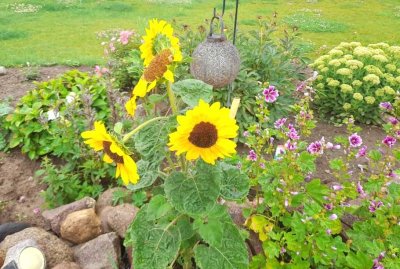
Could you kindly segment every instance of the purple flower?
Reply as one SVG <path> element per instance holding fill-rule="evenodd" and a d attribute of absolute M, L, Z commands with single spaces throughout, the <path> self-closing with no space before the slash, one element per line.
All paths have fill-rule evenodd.
<path fill-rule="evenodd" d="M 280 252 L 280 254 L 282 254 L 286 253 L 286 249 L 283 247 L 281 247 Z"/>
<path fill-rule="evenodd" d="M 338 149 L 336 150 L 341 149 L 341 145 L 339 144 L 335 145 L 334 144 L 334 149 Z"/>
<path fill-rule="evenodd" d="M 277 129 L 281 128 L 286 122 L 287 120 L 287 118 L 282 118 L 277 120 L 276 120 L 274 124 L 274 127 Z"/>
<path fill-rule="evenodd" d="M 265 169 L 265 164 L 263 163 L 261 163 L 259 164 L 260 168 Z"/>
<path fill-rule="evenodd" d="M 349 136 L 348 140 L 349 140 L 351 148 L 352 147 L 358 147 L 362 145 L 362 141 L 363 142 L 361 137 L 356 133 L 355 133 L 350 136 Z"/>
<path fill-rule="evenodd" d="M 301 82 L 297 85 L 296 90 L 296 91 L 303 92 L 306 88 L 307 84 L 305 82 Z"/>
<path fill-rule="evenodd" d="M 384 259 L 385 255 L 385 252 L 381 252 L 378 257 L 379 258 L 374 259 L 373 264 L 373 265 L 372 269 L 384 269 L 384 267 L 380 262 Z"/>
<path fill-rule="evenodd" d="M 294 140 L 298 140 L 300 137 L 297 132 L 296 129 L 292 128 L 290 128 L 289 132 L 287 134 L 290 139 Z"/>
<path fill-rule="evenodd" d="M 331 229 L 327 229 L 326 232 L 328 235 L 331 235 L 332 232 Z"/>
<path fill-rule="evenodd" d="M 309 153 L 314 154 L 323 154 L 323 150 L 322 143 L 320 141 L 317 141 L 313 142 L 309 145 L 307 149 Z"/>
<path fill-rule="evenodd" d="M 359 180 L 356 187 L 357 192 L 359 193 L 362 198 L 366 197 L 366 194 L 364 190 L 363 189 L 363 188 L 361 184 Z"/>
<path fill-rule="evenodd" d="M 325 204 L 324 207 L 326 210 L 331 211 L 333 208 L 333 204 L 331 203 L 329 204 Z"/>
<path fill-rule="evenodd" d="M 388 111 L 391 111 L 393 108 L 390 102 L 381 102 L 379 106 L 381 109 L 384 109 Z"/>
<path fill-rule="evenodd" d="M 388 121 L 393 125 L 395 125 L 399 123 L 399 120 L 396 118 L 391 116 L 391 117 L 388 118 Z"/>
<path fill-rule="evenodd" d="M 343 189 L 343 186 L 341 185 L 333 185 L 332 188 L 334 191 L 339 191 Z"/>
<path fill-rule="evenodd" d="M 339 217 L 335 214 L 333 214 L 329 216 L 329 219 L 331 220 L 335 220 Z"/>
<path fill-rule="evenodd" d="M 377 209 L 383 205 L 384 204 L 380 201 L 370 201 L 369 211 L 372 213 L 374 213 L 376 210 Z"/>
<path fill-rule="evenodd" d="M 242 167 L 242 162 L 241 164 L 240 162 L 236 165 L 237 169 L 241 169 Z"/>
<path fill-rule="evenodd" d="M 36 215 L 40 213 L 40 208 L 34 208 L 33 211 L 34 214 Z"/>
<path fill-rule="evenodd" d="M 278 89 L 277 91 L 274 86 L 269 86 L 269 87 L 263 90 L 263 94 L 265 98 L 266 102 L 270 103 L 274 103 L 279 95 Z"/>
<path fill-rule="evenodd" d="M 248 155 L 247 158 L 252 161 L 257 161 L 257 155 L 254 150 L 250 150 Z"/>
<path fill-rule="evenodd" d="M 395 133 L 396 136 L 400 138 L 400 130 L 397 130 Z"/>
<path fill-rule="evenodd" d="M 364 147 L 361 147 L 356 155 L 356 158 L 364 157 L 366 154 L 367 146 L 362 146 Z"/>
<path fill-rule="evenodd" d="M 297 142 L 291 142 L 289 139 L 285 144 L 285 146 L 288 150 L 293 151 L 297 149 Z"/>
<path fill-rule="evenodd" d="M 382 143 L 386 145 L 391 148 L 392 147 L 393 147 L 396 142 L 396 139 L 395 138 L 390 136 L 386 136 L 384 140 L 382 140 Z"/>
<path fill-rule="evenodd" d="M 248 131 L 244 131 L 243 133 L 243 137 L 248 137 L 249 136 L 249 132 Z"/>
<path fill-rule="evenodd" d="M 327 142 L 326 144 L 326 148 L 328 149 L 332 149 L 334 146 L 331 142 Z"/>

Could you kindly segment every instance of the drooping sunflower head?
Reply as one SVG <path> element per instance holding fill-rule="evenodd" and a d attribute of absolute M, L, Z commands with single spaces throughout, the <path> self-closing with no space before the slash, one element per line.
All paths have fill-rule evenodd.
<path fill-rule="evenodd" d="M 236 143 L 230 139 L 237 137 L 238 127 L 235 120 L 230 115 L 230 110 L 227 108 L 221 108 L 219 102 L 213 103 L 211 106 L 200 99 L 199 105 L 191 110 L 187 111 L 185 115 L 177 117 L 178 125 L 176 132 L 170 134 L 169 146 L 171 151 L 175 151 L 179 155 L 186 152 L 186 160 L 194 160 L 200 157 L 207 163 L 214 164 L 217 158 L 221 158 L 228 157 L 235 153 Z"/>
<path fill-rule="evenodd" d="M 83 141 L 91 147 L 96 151 L 104 150 L 103 161 L 107 163 L 116 163 L 116 178 L 120 177 L 125 185 L 127 185 L 130 183 L 134 184 L 138 182 L 139 176 L 137 172 L 137 167 L 135 162 L 129 155 L 125 149 L 118 143 L 116 139 L 111 136 L 107 131 L 103 123 L 96 121 L 94 125 L 94 130 L 82 132 L 81 136 L 87 140 Z"/>
<path fill-rule="evenodd" d="M 173 35 L 173 30 L 172 26 L 163 20 L 158 21 L 157 19 L 149 20 L 149 28 L 146 29 L 146 34 L 143 38 L 144 42 L 140 47 L 141 54 L 141 58 L 144 59 L 144 66 L 147 67 L 151 62 L 156 55 L 160 54 L 163 50 L 167 49 L 171 52 L 173 61 L 178 62 L 182 60 L 182 55 L 179 44 L 179 39 Z"/>

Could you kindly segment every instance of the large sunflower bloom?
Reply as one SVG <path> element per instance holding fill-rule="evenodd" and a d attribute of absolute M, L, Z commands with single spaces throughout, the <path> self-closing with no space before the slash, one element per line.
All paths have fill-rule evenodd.
<path fill-rule="evenodd" d="M 141 57 L 144 61 L 144 66 L 145 68 L 143 74 L 133 89 L 133 97 L 126 106 L 127 107 L 127 111 L 132 117 L 134 114 L 134 101 L 138 97 L 143 97 L 154 88 L 161 79 L 164 79 L 170 82 L 174 82 L 173 63 L 182 61 L 182 55 L 179 44 L 179 39 L 173 35 L 173 27 L 165 21 L 154 19 L 149 21 L 149 27 L 146 31 L 146 35 L 142 37 L 144 41 L 140 47 Z"/>
<path fill-rule="evenodd" d="M 147 67 L 156 55 L 162 51 L 157 51 L 156 48 L 160 44 L 156 44 L 161 40 L 158 40 L 164 38 L 165 44 L 161 44 L 161 47 L 162 49 L 169 48 L 171 52 L 173 57 L 173 61 L 178 62 L 182 60 L 182 54 L 180 50 L 179 41 L 177 37 L 173 36 L 173 30 L 172 26 L 163 20 L 158 21 L 157 19 L 149 20 L 149 28 L 146 29 L 146 35 L 142 37 L 144 41 L 140 48 L 141 54 L 141 58 L 144 59 L 144 66 Z"/>
<path fill-rule="evenodd" d="M 200 157 L 207 163 L 214 164 L 216 159 L 230 156 L 235 153 L 236 143 L 231 140 L 237 136 L 238 127 L 235 119 L 230 117 L 230 110 L 227 108 L 221 108 L 219 102 L 214 103 L 210 106 L 201 99 L 199 105 L 191 110 L 187 111 L 185 115 L 177 117 L 178 124 L 177 131 L 169 135 L 170 140 L 168 145 L 171 151 L 175 151 L 179 155 L 186 152 L 186 160 L 194 160 Z"/>
<path fill-rule="evenodd" d="M 137 183 L 139 176 L 137 172 L 137 168 L 136 164 L 132 158 L 119 146 L 115 140 L 107 131 L 103 123 L 96 121 L 94 125 L 94 130 L 82 132 L 81 136 L 87 140 L 83 141 L 91 147 L 96 151 L 104 150 L 103 160 L 107 163 L 116 163 L 116 178 L 121 177 L 124 184 L 127 185 L 130 183 Z"/>

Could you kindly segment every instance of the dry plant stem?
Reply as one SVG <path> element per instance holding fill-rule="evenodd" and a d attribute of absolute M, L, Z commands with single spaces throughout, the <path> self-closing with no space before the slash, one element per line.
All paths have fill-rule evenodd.
<path fill-rule="evenodd" d="M 167 92 L 171 108 L 174 115 L 177 115 L 178 113 L 178 109 L 176 99 L 174 94 L 172 90 L 172 84 L 169 80 L 166 85 L 167 87 Z M 183 172 L 184 171 L 186 171 L 186 162 L 183 155 L 181 155 L 180 158 L 181 163 Z"/>
<path fill-rule="evenodd" d="M 151 119 L 141 124 L 133 130 L 124 136 L 122 140 L 123 142 L 127 142 L 133 135 L 145 127 L 149 124 L 158 120 L 166 119 L 168 117 L 158 117 Z"/>

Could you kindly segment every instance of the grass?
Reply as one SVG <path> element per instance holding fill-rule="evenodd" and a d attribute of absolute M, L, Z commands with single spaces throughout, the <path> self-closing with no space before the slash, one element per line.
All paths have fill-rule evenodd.
<path fill-rule="evenodd" d="M 211 17 L 213 7 L 221 10 L 222 0 L 84 0 L 0 0 L 0 65 L 10 66 L 23 65 L 27 62 L 40 65 L 63 64 L 75 65 L 79 64 L 92 65 L 103 62 L 101 42 L 96 36 L 99 32 L 116 29 L 134 29 L 142 33 L 148 20 L 155 17 L 171 21 L 175 18 L 177 25 L 186 24 L 197 26 Z M 279 21 L 282 25 L 288 24 L 299 28 L 302 34 L 305 51 L 311 51 L 314 57 L 321 46 L 333 47 L 342 41 L 359 41 L 363 43 L 386 42 L 393 44 L 400 44 L 400 5 L 398 0 L 342 0 L 338 1 L 322 0 L 240 0 L 239 13 L 239 28 L 244 31 L 257 27 L 257 16 L 271 16 L 276 10 Z M 16 12 L 15 5 L 11 9 L 9 5 L 15 3 L 41 7 L 36 12 Z M 226 23 L 229 27 L 232 21 L 228 19 L 234 11 L 235 0 L 226 0 Z"/>

